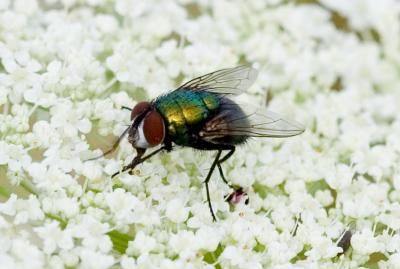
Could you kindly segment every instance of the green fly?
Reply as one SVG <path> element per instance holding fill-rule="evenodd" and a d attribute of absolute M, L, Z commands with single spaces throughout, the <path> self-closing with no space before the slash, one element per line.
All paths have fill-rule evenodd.
<path fill-rule="evenodd" d="M 300 134 L 305 130 L 302 125 L 294 121 L 290 121 L 261 107 L 239 105 L 230 98 L 242 93 L 251 86 L 256 79 L 258 73 L 256 69 L 246 66 L 237 67 L 219 70 L 191 80 L 176 89 L 150 101 L 138 102 L 131 110 L 131 124 L 122 134 L 110 150 L 104 153 L 103 156 L 115 150 L 123 137 L 128 134 L 128 140 L 136 150 L 137 154 L 130 164 L 124 167 L 120 171 L 115 173 L 112 177 L 126 171 L 130 172 L 138 165 L 161 151 L 171 151 L 174 145 L 189 147 L 201 150 L 216 151 L 216 155 L 209 171 L 204 181 L 205 185 L 208 204 L 213 220 L 217 220 L 211 203 L 208 183 L 216 167 L 223 181 L 229 185 L 224 175 L 221 165 L 233 155 L 237 146 L 243 144 L 251 137 L 288 137 Z M 157 147 L 152 153 L 145 155 L 146 150 Z"/>

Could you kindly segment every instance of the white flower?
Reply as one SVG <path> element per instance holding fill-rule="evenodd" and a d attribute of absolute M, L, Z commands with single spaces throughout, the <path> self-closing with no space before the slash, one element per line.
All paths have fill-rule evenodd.
<path fill-rule="evenodd" d="M 326 179 L 327 182 L 331 188 L 336 189 L 344 189 L 348 187 L 351 183 L 354 173 L 350 167 L 344 164 L 338 164 L 335 170 L 331 171 L 328 175 Z"/>
<path fill-rule="evenodd" d="M 102 174 L 102 168 L 100 165 L 100 164 L 93 162 L 85 162 L 83 165 L 82 170 L 82 174 L 87 178 L 92 181 L 93 185 L 95 184 L 95 180 L 100 178 Z"/>
<path fill-rule="evenodd" d="M 10 1 L 8 0 L 4 0 L 6 1 L 2 1 L 0 5 L 0 10 L 5 10 L 9 7 Z"/>
<path fill-rule="evenodd" d="M 325 207 L 326 207 L 332 204 L 334 200 L 332 196 L 330 191 L 328 190 L 323 190 L 325 191 L 318 190 L 315 195 L 317 200 Z"/>
<path fill-rule="evenodd" d="M 163 42 L 161 46 L 155 51 L 156 55 L 159 59 L 165 63 L 166 67 L 167 73 L 170 77 L 174 77 L 178 76 L 179 72 L 181 71 L 180 60 L 179 60 L 182 55 L 182 51 L 178 50 L 177 49 L 177 43 L 174 39 L 169 41 Z"/>
<path fill-rule="evenodd" d="M 193 232 L 189 231 L 181 231 L 176 234 L 173 234 L 169 242 L 169 245 L 174 253 L 179 255 L 179 257 L 183 259 L 187 259 L 195 256 L 198 249 L 199 249 L 196 238 Z"/>
<path fill-rule="evenodd" d="M 53 214 L 57 216 L 61 216 L 60 215 L 64 217 L 69 218 L 73 217 L 79 214 L 79 206 L 78 202 L 76 198 L 72 198 L 66 197 L 60 193 L 55 193 L 55 197 L 47 197 L 42 200 L 43 211 Z"/>
<path fill-rule="evenodd" d="M 145 80 L 147 75 L 150 73 L 149 70 L 152 62 L 153 56 L 147 51 L 136 47 L 129 42 L 125 40 L 115 44 L 114 50 L 114 54 L 107 58 L 106 62 L 110 70 L 114 72 L 118 81 L 123 82 L 129 82 L 139 86 L 145 87 L 146 85 Z"/>
<path fill-rule="evenodd" d="M 64 102 L 56 105 L 52 108 L 51 114 L 53 115 L 51 119 L 51 123 L 52 127 L 59 129 L 61 133 L 69 137 L 73 137 L 78 135 L 78 131 L 83 132 L 81 133 L 86 133 L 90 132 L 92 125 L 90 121 L 85 117 L 85 112 L 79 110 L 76 106 L 73 110 L 71 102 Z"/>
<path fill-rule="evenodd" d="M 82 239 L 82 245 L 88 249 L 93 250 L 98 250 L 103 253 L 109 252 L 112 247 L 112 243 L 110 239 L 106 234 L 109 228 L 109 226 L 100 222 L 92 217 L 87 215 L 83 215 L 79 223 L 71 225 L 69 229 L 73 237 Z"/>
<path fill-rule="evenodd" d="M 8 201 L 4 204 L 0 204 L 0 212 L 7 215 L 14 217 L 14 224 L 23 224 L 25 223 L 39 221 L 44 219 L 44 214 L 41 208 L 40 209 L 40 204 L 36 197 L 31 194 L 27 200 L 22 199 L 18 199 L 16 195 L 12 194 Z"/>
<path fill-rule="evenodd" d="M 56 95 L 53 93 L 48 93 L 44 91 L 43 90 L 40 86 L 35 86 L 28 90 L 24 91 L 24 98 L 27 102 L 40 105 L 40 106 L 44 107 L 48 107 L 56 103 L 57 101 Z"/>
<path fill-rule="evenodd" d="M 352 184 L 352 186 L 339 194 L 337 198 L 337 202 L 342 203 L 343 207 L 343 214 L 350 216 L 357 217 L 355 218 L 362 217 L 373 216 L 384 210 L 384 205 L 386 204 L 387 194 L 387 190 L 388 186 L 385 184 L 369 184 L 364 180 L 360 178 Z"/>
<path fill-rule="evenodd" d="M 336 246 L 330 239 L 322 237 L 313 237 L 313 238 L 317 239 L 312 242 L 313 246 L 312 250 L 306 252 L 305 255 L 310 258 L 310 259 L 315 261 L 320 259 L 323 258 L 332 258 L 342 251 L 342 249 L 341 248 Z"/>
<path fill-rule="evenodd" d="M 9 80 L 8 84 L 12 84 L 13 90 L 9 94 L 9 100 L 14 103 L 20 103 L 22 100 L 22 95 L 24 91 L 32 87 L 40 87 L 40 81 L 38 73 L 42 67 L 40 63 L 34 59 L 32 59 L 28 52 L 24 50 L 16 52 L 15 54 L 10 53 L 7 57 L 2 58 L 2 63 L 6 71 L 5 77 Z"/>
<path fill-rule="evenodd" d="M 80 0 L 0 0 L 0 197 L 0 268 L 11 268 L 208 268 L 310 268 L 314 269 L 370 267 L 395 268 L 399 262 L 400 184 L 399 170 L 396 165 L 400 160 L 399 70 L 400 62 L 400 2 L 395 0 L 341 1 L 324 0 L 306 5 L 287 1 L 208 1 Z M 251 202 L 232 204 L 224 199 L 233 191 L 221 179 L 217 168 L 209 182 L 211 203 L 219 221 L 213 223 L 203 182 L 209 170 L 215 153 L 199 154 L 188 147 L 158 154 L 135 168 L 132 175 L 124 173 L 112 178 L 113 173 L 130 163 L 136 152 L 125 136 L 114 153 L 91 161 L 84 161 L 107 150 L 131 123 L 129 110 L 139 101 L 151 100 L 174 89 L 183 82 L 214 70 L 243 64 L 259 69 L 258 80 L 242 96 L 224 95 L 237 101 L 268 108 L 305 125 L 306 132 L 294 138 L 253 138 L 245 145 L 236 147 L 235 154 L 221 166 L 228 182 L 246 191 Z M 336 245 L 341 232 L 354 223 L 351 251 L 337 258 L 340 248 Z"/>
<path fill-rule="evenodd" d="M 9 199 L 5 202 L 1 204 L 0 205 L 0 210 L 2 214 L 11 215 L 15 215 L 16 213 L 16 202 L 18 198 L 17 197 L 15 194 L 12 194 Z"/>
<path fill-rule="evenodd" d="M 167 218 L 176 223 L 179 223 L 184 221 L 188 218 L 189 210 L 186 206 L 185 208 L 185 203 L 180 199 L 174 199 L 170 201 L 169 200 L 166 210 L 166 214 Z"/>
<path fill-rule="evenodd" d="M 195 235 L 197 238 L 196 242 L 197 241 L 199 245 L 199 248 L 202 249 L 209 251 L 215 251 L 222 239 L 224 235 L 224 231 L 222 229 L 214 228 L 209 226 L 205 226 L 203 227 L 202 227 L 196 231 Z"/>
<path fill-rule="evenodd" d="M 114 94 L 113 94 L 110 96 L 114 103 L 117 108 L 121 108 L 123 106 L 129 107 L 133 107 L 134 102 L 132 100 L 128 95 L 126 92 L 119 92 Z M 102 117 L 101 118 L 102 120 Z"/>
<path fill-rule="evenodd" d="M 31 176 L 34 183 L 37 188 L 41 188 L 45 189 L 49 191 L 53 191 L 68 187 L 74 185 L 74 181 L 72 177 L 68 174 L 62 173 L 64 172 L 57 167 L 49 167 L 42 163 L 32 163 L 27 170 Z"/>
<path fill-rule="evenodd" d="M 0 164 L 5 165 L 3 164 L 7 164 L 9 160 L 8 151 L 8 144 L 3 141 L 0 141 Z"/>
<path fill-rule="evenodd" d="M 41 147 L 47 147 L 53 144 L 60 144 L 61 142 L 61 138 L 60 134 L 56 131 L 54 127 L 50 125 L 47 121 L 38 121 L 34 124 L 33 129 L 33 133 L 35 136 Z"/>
<path fill-rule="evenodd" d="M 134 259 L 130 257 L 124 255 L 124 257 L 123 255 L 120 263 L 122 268 L 125 269 L 133 268 L 136 264 Z"/>
<path fill-rule="evenodd" d="M 353 155 L 352 159 L 355 164 L 355 170 L 360 173 L 367 173 L 375 177 L 379 180 L 384 174 L 386 169 L 392 166 L 395 158 L 394 152 L 386 147 L 380 145 L 373 147 L 366 152 L 364 150 L 363 152 L 359 151 Z"/>
<path fill-rule="evenodd" d="M 115 8 L 118 13 L 122 15 L 126 15 L 137 16 L 141 15 L 148 7 L 148 4 L 145 2 L 133 0 L 117 0 L 115 4 Z"/>
<path fill-rule="evenodd" d="M 222 264 L 226 266 L 233 266 L 239 268 L 254 268 L 259 269 L 263 268 L 261 264 L 261 256 L 256 253 L 255 253 L 248 249 L 239 247 L 231 246 L 227 246 L 221 254 L 220 259 Z"/>
<path fill-rule="evenodd" d="M 353 248 L 356 253 L 367 254 L 383 251 L 384 247 L 384 245 L 378 241 L 378 240 L 374 235 L 372 231 L 368 229 L 363 229 L 362 231 L 358 232 L 357 232 L 353 235 L 351 240 L 351 244 Z"/>
<path fill-rule="evenodd" d="M 386 249 L 386 251 L 390 253 L 397 252 L 400 248 L 400 240 L 399 242 L 400 235 L 396 234 L 395 235 L 391 235 L 386 231 L 379 235 L 377 236 L 379 241 L 383 244 Z"/>
<path fill-rule="evenodd" d="M 357 0 L 350 3 L 342 2 L 340 1 L 324 0 L 323 3 L 339 11 L 349 18 L 350 18 L 350 24 L 355 28 L 359 30 L 374 26 L 378 23 L 379 19 L 384 17 L 390 14 L 390 5 L 395 5 L 395 1 L 381 1 L 378 5 L 372 0 L 363 1 L 361 0 Z M 360 15 L 363 14 L 363 16 Z"/>
<path fill-rule="evenodd" d="M 242 167 L 235 167 L 237 168 L 233 168 L 227 175 L 232 183 L 242 187 L 244 188 L 248 188 L 254 183 L 254 179 L 253 175 L 248 173 L 246 168 Z"/>
<path fill-rule="evenodd" d="M 384 211 L 378 218 L 382 223 L 387 225 L 390 229 L 396 230 L 400 228 L 400 204 L 398 203 L 393 203 L 389 205 L 384 206 L 386 207 L 385 213 Z"/>
<path fill-rule="evenodd" d="M 81 253 L 80 254 L 81 264 L 80 268 L 95 269 L 103 269 L 109 268 L 115 263 L 115 259 L 112 255 L 108 255 L 88 249 L 82 249 Z"/>
<path fill-rule="evenodd" d="M 130 193 L 126 192 L 122 189 L 117 189 L 112 192 L 105 194 L 105 201 L 111 212 L 114 216 L 114 220 L 117 225 L 122 225 L 134 223 L 151 222 L 158 222 L 159 216 L 149 214 L 148 209 L 145 204 L 141 201 L 135 196 Z"/>
<path fill-rule="evenodd" d="M 3 164 L 7 164 L 9 170 L 14 172 L 21 171 L 23 168 L 27 168 L 31 161 L 31 158 L 27 153 L 22 146 L 18 145 L 8 144 L 3 141 L 0 141 L 0 165 Z"/>
<path fill-rule="evenodd" d="M 149 236 L 148 236 L 141 231 L 139 231 L 135 236 L 135 237 L 134 241 L 129 242 L 129 246 L 127 252 L 128 253 L 134 253 L 138 256 L 142 254 L 148 253 L 152 251 L 156 246 L 156 241 L 153 237 Z"/>
<path fill-rule="evenodd" d="M 40 249 L 25 238 L 18 237 L 13 239 L 9 249 L 8 248 L 4 254 L 0 254 L 0 259 L 2 260 L 2 264 L 3 268 L 26 268 L 39 269 L 44 267 L 45 263 L 45 255 L 40 250 Z"/>
<path fill-rule="evenodd" d="M 203 202 L 199 202 L 191 206 L 191 212 L 193 215 L 188 221 L 188 227 L 193 228 L 198 228 L 211 223 L 210 214 L 209 208 Z"/>
<path fill-rule="evenodd" d="M 72 248 L 74 244 L 72 236 L 71 231 L 67 229 L 62 231 L 57 221 L 52 221 L 54 222 L 49 223 L 42 227 L 34 228 L 39 237 L 43 239 L 44 243 L 43 249 L 46 254 L 50 254 L 55 252 L 58 248 L 62 250 L 68 250 Z"/>
<path fill-rule="evenodd" d="M 26 1 L 22 0 L 16 0 L 14 6 L 15 11 L 28 15 L 31 15 L 38 11 L 38 4 L 36 0 L 30 0 Z"/>
<path fill-rule="evenodd" d="M 395 268 L 400 262 L 400 254 L 398 253 L 394 253 L 396 254 L 390 255 L 390 256 L 387 262 L 386 262 L 388 266 L 387 268 Z M 385 268 L 384 266 L 383 268 Z"/>
<path fill-rule="evenodd" d="M 98 14 L 95 19 L 96 25 L 102 32 L 107 33 L 112 33 L 116 31 L 118 26 L 118 22 L 116 18 L 110 15 Z M 96 1 L 105 1 L 103 0 L 88 0 L 93 2 Z"/>
<path fill-rule="evenodd" d="M 66 250 L 61 250 L 59 255 L 66 267 L 67 266 L 71 266 L 69 267 L 77 266 L 80 260 L 79 259 L 79 249 L 73 249 L 76 251 Z"/>

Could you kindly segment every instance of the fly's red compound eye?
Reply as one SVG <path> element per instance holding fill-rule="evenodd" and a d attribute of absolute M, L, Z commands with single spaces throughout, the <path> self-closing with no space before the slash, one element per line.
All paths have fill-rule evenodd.
<path fill-rule="evenodd" d="M 150 107 L 150 103 L 146 101 L 142 101 L 142 102 L 137 103 L 131 112 L 131 121 L 137 116 L 146 110 Z"/>
<path fill-rule="evenodd" d="M 162 117 L 157 111 L 153 110 L 154 111 L 151 111 L 145 116 L 143 124 L 143 132 L 146 139 L 148 143 L 152 146 L 154 146 L 160 144 L 164 139 L 165 134 L 165 130 L 164 121 Z"/>

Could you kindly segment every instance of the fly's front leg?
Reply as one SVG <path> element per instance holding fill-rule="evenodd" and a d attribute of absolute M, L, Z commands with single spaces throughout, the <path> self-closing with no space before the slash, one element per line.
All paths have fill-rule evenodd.
<path fill-rule="evenodd" d="M 164 146 L 161 147 L 153 152 L 142 158 L 146 150 L 147 149 L 137 148 L 136 147 L 137 153 L 137 155 L 136 156 L 129 165 L 125 166 L 124 166 L 122 170 L 115 173 L 111 176 L 113 177 L 119 174 L 120 173 L 127 171 L 132 171 L 136 166 L 155 155 L 159 152 L 167 148 Z"/>
<path fill-rule="evenodd" d="M 147 149 L 137 148 L 136 147 L 137 154 L 130 164 L 126 166 L 124 166 L 122 170 L 115 173 L 111 176 L 112 178 L 115 176 L 128 170 L 133 170 L 136 166 L 142 162 L 143 162 L 143 159 L 141 158 L 144 154 L 146 150 Z"/>
<path fill-rule="evenodd" d="M 115 151 L 126 134 L 128 133 L 131 126 L 128 127 L 128 128 L 124 130 L 124 131 L 118 138 L 116 142 L 112 145 L 111 149 L 108 150 L 101 155 L 97 157 L 92 158 L 85 160 L 88 161 L 95 160 L 105 156 Z"/>

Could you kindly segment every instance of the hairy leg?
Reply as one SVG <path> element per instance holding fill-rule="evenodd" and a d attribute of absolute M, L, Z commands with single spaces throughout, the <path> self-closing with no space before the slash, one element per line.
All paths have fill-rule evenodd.
<path fill-rule="evenodd" d="M 222 158 L 218 161 L 217 165 L 220 175 L 222 179 L 229 187 L 233 188 L 229 182 L 226 179 L 223 172 L 221 164 L 222 163 L 227 160 L 232 156 L 235 151 L 235 147 L 233 145 L 232 148 L 230 148 L 228 153 Z"/>
<path fill-rule="evenodd" d="M 218 150 L 215 158 L 208 173 L 204 182 L 206 187 L 206 189 L 207 199 L 211 215 L 212 215 L 213 221 L 214 221 L 218 220 L 216 218 L 212 207 L 208 184 L 212 174 L 215 168 L 216 167 L 222 152 L 222 150 Z"/>
<path fill-rule="evenodd" d="M 147 149 L 141 149 L 139 148 L 135 150 L 137 150 L 137 154 L 136 156 L 129 165 L 125 166 L 124 166 L 122 170 L 115 173 L 111 176 L 112 178 L 117 175 L 123 172 L 130 170 L 130 171 L 134 169 L 137 165 L 141 163 L 155 155 L 161 151 L 165 149 L 168 149 L 164 146 L 163 146 L 144 157 L 142 157 L 144 154 L 146 150 Z"/>

